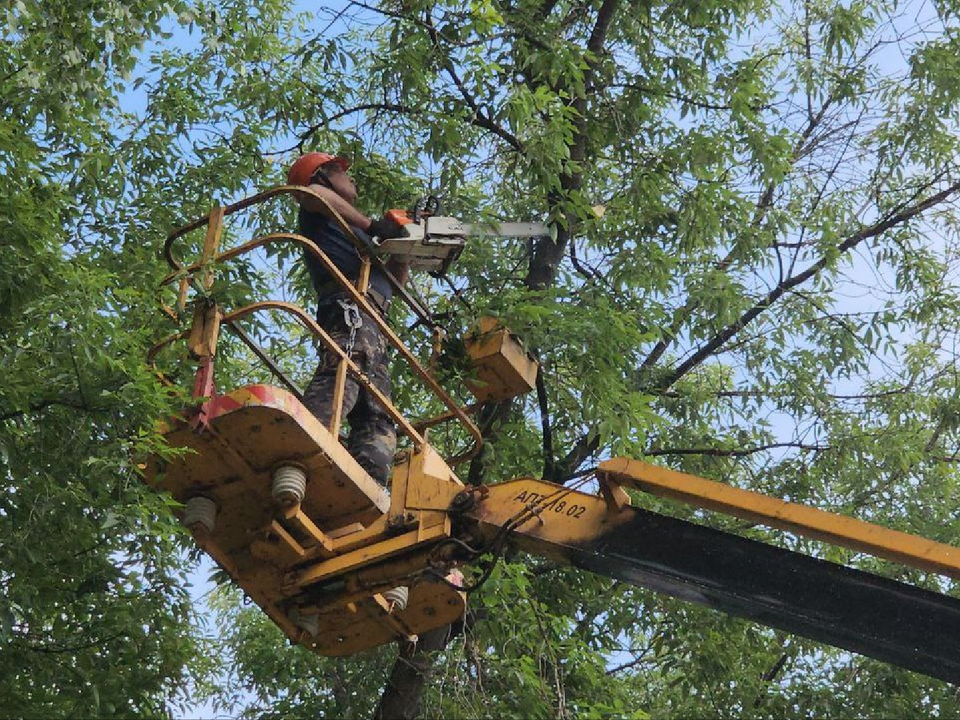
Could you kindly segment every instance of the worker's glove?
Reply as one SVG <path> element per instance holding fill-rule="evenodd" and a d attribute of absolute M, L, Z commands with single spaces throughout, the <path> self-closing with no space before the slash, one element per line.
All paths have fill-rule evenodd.
<path fill-rule="evenodd" d="M 404 234 L 403 226 L 392 218 L 387 217 L 383 217 L 372 221 L 367 232 L 370 236 L 383 240 L 402 237 Z"/>

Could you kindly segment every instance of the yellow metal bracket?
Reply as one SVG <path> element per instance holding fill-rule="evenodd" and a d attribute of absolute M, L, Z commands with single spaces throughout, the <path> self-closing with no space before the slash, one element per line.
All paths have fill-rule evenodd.
<path fill-rule="evenodd" d="M 407 509 L 447 511 L 453 499 L 464 487 L 462 482 L 454 475 L 449 467 L 432 447 L 426 444 L 421 452 L 411 454 L 404 468 L 406 475 L 404 503 Z"/>
<path fill-rule="evenodd" d="M 190 355 L 195 359 L 215 357 L 222 315 L 215 302 L 198 301 L 195 306 L 189 337 L 187 342 Z"/>

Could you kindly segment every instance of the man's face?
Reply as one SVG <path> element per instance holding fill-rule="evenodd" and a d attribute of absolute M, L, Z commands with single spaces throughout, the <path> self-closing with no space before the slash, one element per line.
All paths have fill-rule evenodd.
<path fill-rule="evenodd" d="M 330 163 L 323 168 L 333 190 L 353 206 L 357 198 L 357 189 L 354 181 L 347 172 L 341 169 L 339 165 L 334 163 Z"/>

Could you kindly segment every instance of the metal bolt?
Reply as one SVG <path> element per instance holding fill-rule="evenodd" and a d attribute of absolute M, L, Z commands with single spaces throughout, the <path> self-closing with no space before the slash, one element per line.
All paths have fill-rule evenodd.
<path fill-rule="evenodd" d="M 472 494 L 466 491 L 460 491 L 453 499 L 451 503 L 451 508 L 455 510 L 463 510 L 469 507 L 472 503 Z"/>

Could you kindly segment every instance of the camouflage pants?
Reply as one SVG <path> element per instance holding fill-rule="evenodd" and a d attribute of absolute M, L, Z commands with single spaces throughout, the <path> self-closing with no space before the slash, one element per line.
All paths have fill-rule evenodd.
<path fill-rule="evenodd" d="M 344 391 L 342 416 L 350 422 L 350 432 L 346 447 L 364 470 L 380 484 L 386 486 L 390 476 L 396 445 L 396 429 L 393 421 L 385 410 L 367 390 L 363 388 L 352 374 L 348 373 Z M 380 330 L 369 317 L 361 314 L 362 325 L 357 329 L 351 354 L 351 358 L 370 379 L 375 387 L 390 400 L 391 384 L 388 369 L 388 345 Z M 318 367 L 304 395 L 304 405 L 328 428 L 333 414 L 333 397 L 339 357 L 323 345 L 320 350 Z M 318 312 L 318 322 L 340 347 L 346 349 L 350 334 L 342 307 L 336 302 L 323 302 Z"/>

